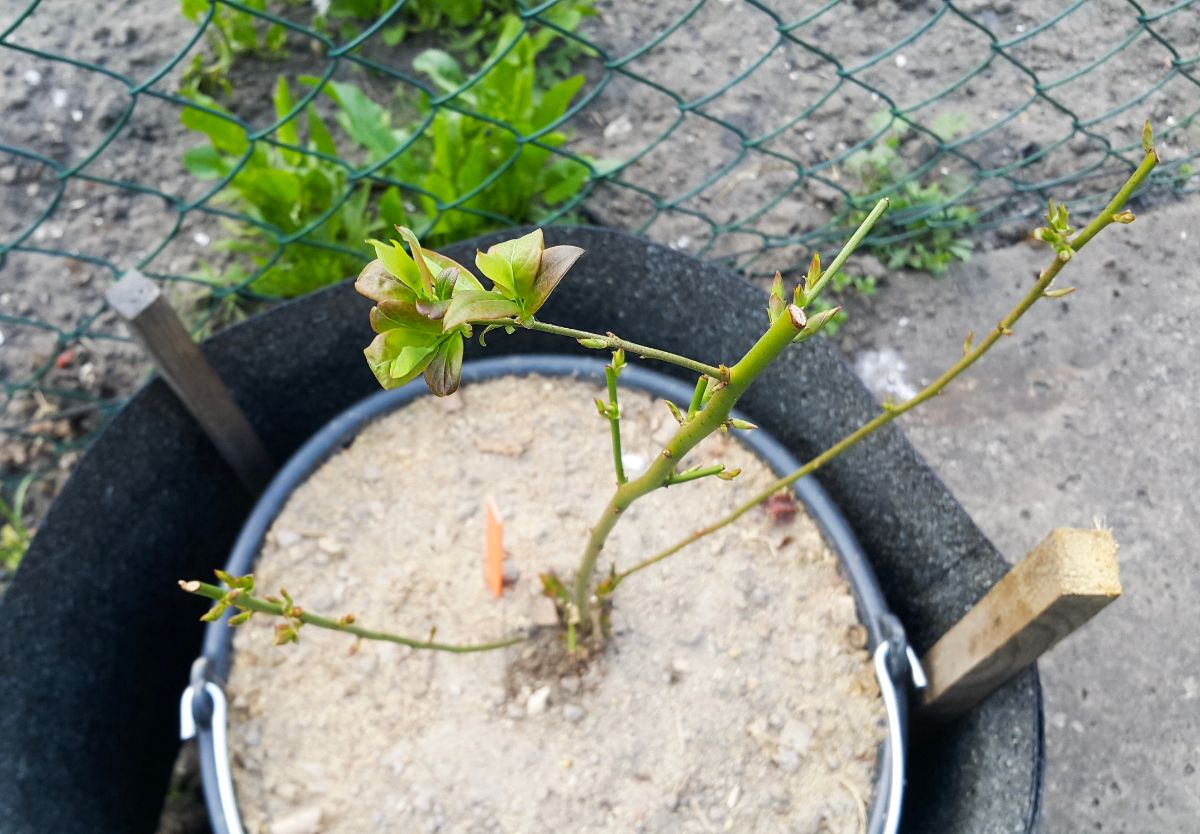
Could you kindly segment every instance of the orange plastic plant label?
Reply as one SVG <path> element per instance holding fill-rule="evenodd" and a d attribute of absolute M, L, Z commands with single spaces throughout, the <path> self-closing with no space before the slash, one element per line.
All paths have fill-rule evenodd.
<path fill-rule="evenodd" d="M 503 539 L 503 522 L 494 501 L 489 496 L 485 504 L 485 553 L 484 574 L 485 584 L 495 597 L 501 597 L 503 590 L 503 562 L 504 558 Z"/>

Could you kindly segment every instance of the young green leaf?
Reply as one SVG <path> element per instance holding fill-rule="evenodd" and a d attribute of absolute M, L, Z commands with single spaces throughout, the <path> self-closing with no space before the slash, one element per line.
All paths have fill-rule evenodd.
<path fill-rule="evenodd" d="M 414 260 L 404 249 L 398 241 L 392 241 L 386 244 L 378 240 L 370 239 L 366 241 L 373 247 L 379 260 L 389 273 L 401 281 L 418 297 L 426 297 L 432 293 L 425 289 L 420 271 Z"/>
<path fill-rule="evenodd" d="M 383 388 L 390 389 L 405 384 L 421 373 L 431 359 L 439 338 L 404 328 L 395 328 L 379 334 L 363 352 L 369 366 Z"/>
<path fill-rule="evenodd" d="M 360 294 L 377 302 L 390 301 L 415 302 L 417 296 L 410 287 L 395 277 L 377 258 L 366 265 L 360 273 L 355 282 L 355 290 Z"/>
<path fill-rule="evenodd" d="M 454 332 L 442 341 L 432 359 L 424 371 L 424 378 L 432 394 L 440 397 L 452 394 L 459 388 L 465 343 L 461 332 Z"/>
<path fill-rule="evenodd" d="M 545 249 L 542 253 L 537 275 L 527 301 L 526 312 L 531 315 L 541 308 L 567 272 L 585 251 L 580 247 L 568 245 L 560 245 Z"/>
<path fill-rule="evenodd" d="M 457 276 L 453 287 L 458 290 L 483 290 L 484 288 L 478 280 L 467 268 L 450 258 L 437 252 L 425 249 L 423 253 L 424 257 L 428 264 L 440 271 L 439 275 L 447 270 L 453 269 L 457 271 Z"/>
<path fill-rule="evenodd" d="M 487 252 L 477 251 L 475 261 L 477 267 L 484 275 L 492 281 L 496 288 L 503 296 L 512 300 L 516 298 L 511 265 L 508 260 L 497 254 L 493 254 L 490 250 Z"/>
<path fill-rule="evenodd" d="M 371 328 L 377 333 L 400 328 L 410 329 L 435 337 L 442 332 L 442 326 L 440 322 L 431 319 L 436 318 L 423 312 L 418 306 L 425 302 L 419 302 L 415 305 L 402 301 L 386 300 L 373 307 L 370 313 Z"/>
<path fill-rule="evenodd" d="M 507 262 L 512 279 L 513 298 L 519 302 L 524 302 L 532 297 L 534 284 L 537 279 L 544 245 L 543 231 L 539 228 L 524 236 L 496 244 L 488 249 L 488 254 L 501 257 Z"/>
<path fill-rule="evenodd" d="M 410 252 L 410 256 L 416 267 L 422 284 L 431 297 L 434 293 L 434 277 L 427 263 L 421 246 L 416 236 L 410 229 L 397 225 L 396 230 L 408 245 Z"/>
<path fill-rule="evenodd" d="M 466 323 L 511 318 L 520 314 L 520 308 L 516 302 L 495 291 L 469 290 L 459 290 L 454 295 L 442 321 L 443 329 L 448 331 Z"/>

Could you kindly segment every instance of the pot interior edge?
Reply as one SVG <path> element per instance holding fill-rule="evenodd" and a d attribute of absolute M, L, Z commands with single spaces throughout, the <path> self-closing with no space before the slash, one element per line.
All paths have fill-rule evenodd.
<path fill-rule="evenodd" d="M 249 573 L 267 532 L 298 484 L 349 443 L 371 422 L 430 393 L 420 378 L 398 389 L 378 391 L 343 411 L 306 441 L 274 478 L 253 507 L 223 569 L 236 576 Z M 792 489 L 835 552 L 855 600 L 860 620 L 867 629 L 869 648 L 873 651 L 884 637 L 881 622 L 890 613 L 872 567 L 846 519 L 817 480 L 809 475 L 792 484 Z M 474 361 L 463 366 L 462 383 L 467 384 L 513 375 L 573 376 L 603 383 L 605 362 L 596 358 L 554 354 L 509 354 Z M 631 365 L 622 372 L 622 384 L 657 397 L 688 401 L 693 393 L 693 386 L 679 379 Z M 227 680 L 232 657 L 232 631 L 226 623 L 229 613 L 205 627 L 202 656 L 208 660 L 212 677 L 223 684 Z M 780 477 L 798 469 L 802 463 L 782 444 L 763 429 L 736 435 L 738 440 L 757 455 Z M 893 747 L 886 738 L 880 746 L 868 831 L 874 834 L 895 828 L 885 826 Z M 210 743 L 201 765 L 205 798 L 217 834 L 233 831 L 217 811 L 221 806 L 215 788 L 216 776 Z M 907 738 L 907 700 L 904 686 L 893 680 L 898 709 L 888 720 L 897 722 L 902 746 Z"/>

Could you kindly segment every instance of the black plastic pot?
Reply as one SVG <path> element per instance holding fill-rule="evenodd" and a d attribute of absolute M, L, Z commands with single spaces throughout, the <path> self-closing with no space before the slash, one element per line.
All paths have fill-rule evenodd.
<path fill-rule="evenodd" d="M 204 574 L 224 562 L 254 503 L 164 384 L 156 380 L 145 387 L 92 445 L 51 510 L 0 607 L 0 830 L 8 834 L 143 832 L 153 830 L 178 746 L 178 694 L 188 683 L 190 661 L 200 650 L 202 601 L 180 597 L 175 580 Z M 868 554 L 889 607 L 900 618 L 918 652 L 925 649 L 1004 573 L 1005 562 L 898 431 L 888 428 L 818 474 Z M 549 243 L 578 243 L 588 250 L 543 312 L 546 320 L 623 336 L 716 363 L 742 354 L 765 323 L 765 294 L 727 271 L 628 235 L 596 228 L 564 227 L 547 230 Z M 327 421 L 376 389 L 362 358 L 368 303 L 344 284 L 277 308 L 209 339 L 205 351 L 278 461 L 286 460 Z M 1003 834 L 1034 831 L 1040 803 L 1042 752 L 1041 701 L 1035 668 L 1022 673 L 964 718 L 943 728 L 913 727 L 903 831 L 954 834 Z M 787 353 L 742 399 L 744 409 L 800 459 L 821 450 L 872 415 L 877 407 L 830 343 L 817 338 Z M 489 343 L 488 355 L 560 351 L 561 339 L 523 332 Z M 458 244 L 446 254 L 468 262 L 474 245 Z"/>
<path fill-rule="evenodd" d="M 888 714 L 889 736 L 881 747 L 867 830 L 871 834 L 892 834 L 899 824 L 907 727 L 907 688 L 911 674 L 903 629 L 888 609 L 870 563 L 846 521 L 820 484 L 810 477 L 799 480 L 792 488 L 837 554 L 856 601 L 860 621 L 865 624 Z M 266 534 L 295 490 L 330 457 L 349 445 L 367 424 L 429 393 L 422 379 L 400 389 L 378 392 L 341 413 L 303 445 L 276 476 L 253 509 L 223 569 L 234 576 L 251 573 Z M 181 720 L 196 727 L 204 792 L 214 834 L 242 834 L 242 827 L 228 770 L 230 750 L 225 749 L 225 709 L 214 709 L 213 700 L 223 701 L 222 691 L 232 663 L 232 632 L 227 623 L 232 611 L 206 628 L 202 653 L 193 666 L 193 679 L 183 697 Z M 505 376 L 569 376 L 605 384 L 604 362 L 591 357 L 548 355 L 509 356 L 476 361 L 463 368 L 463 386 Z M 692 394 L 692 385 L 636 365 L 622 373 L 621 385 L 674 401 L 686 401 Z M 758 430 L 737 437 L 780 477 L 798 469 L 802 463 L 766 432 Z"/>

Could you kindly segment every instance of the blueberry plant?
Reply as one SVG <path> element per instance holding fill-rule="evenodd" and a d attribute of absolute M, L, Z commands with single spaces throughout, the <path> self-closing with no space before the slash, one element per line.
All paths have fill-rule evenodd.
<path fill-rule="evenodd" d="M 606 369 L 606 399 L 596 399 L 596 408 L 611 430 L 615 488 L 582 547 L 576 575 L 563 580 L 549 573 L 542 577 L 544 589 L 556 602 L 570 652 L 602 646 L 613 595 L 627 578 L 665 559 L 733 521 L 905 413 L 930 400 L 1004 338 L 1037 301 L 1067 296 L 1074 288 L 1055 284 L 1078 250 L 1109 225 L 1131 223 L 1135 217 L 1124 205 L 1158 162 L 1148 123 L 1143 136 L 1144 158 L 1098 216 L 1077 232 L 1064 205 L 1050 203 L 1044 226 L 1035 233 L 1055 254 L 1020 301 L 978 341 L 968 332 L 960 358 L 918 393 L 901 403 L 886 402 L 877 415 L 795 471 L 779 479 L 724 516 L 660 552 L 620 569 L 614 564 L 597 579 L 597 567 L 609 535 L 631 504 L 660 488 L 708 477 L 731 479 L 739 473 L 718 463 L 679 469 L 686 455 L 713 432 L 755 428 L 731 415 L 739 399 L 769 365 L 793 345 L 817 335 L 835 317 L 838 308 L 807 312 L 889 205 L 880 200 L 826 268 L 815 255 L 809 270 L 789 293 L 777 273 L 768 299 L 766 327 L 754 345 L 735 362 L 715 366 L 620 338 L 612 332 L 594 333 L 561 326 L 537 318 L 544 304 L 584 251 L 567 245 L 545 247 L 541 229 L 476 253 L 475 264 L 483 279 L 447 257 L 424 249 L 409 229 L 397 228 L 402 241 L 370 241 L 377 256 L 360 274 L 355 288 L 376 303 L 369 318 L 375 337 L 363 353 L 382 387 L 393 388 L 423 376 L 432 394 L 445 396 L 458 388 L 466 340 L 477 338 L 482 345 L 491 331 L 535 330 L 572 339 L 584 348 L 613 351 Z M 698 375 L 690 403 L 667 404 L 679 427 L 643 472 L 632 477 L 623 470 L 618 379 L 630 353 L 680 366 Z M 258 596 L 251 576 L 235 577 L 217 573 L 225 587 L 194 581 L 180 583 L 184 590 L 216 601 L 203 618 L 212 621 L 231 608 L 240 612 L 229 621 L 232 626 L 258 613 L 277 616 L 276 642 L 296 641 L 303 625 L 335 629 L 364 638 L 389 640 L 418 648 L 465 652 L 511 645 L 522 637 L 475 645 L 444 644 L 363 629 L 351 614 L 336 620 L 306 612 L 281 590 L 279 597 Z"/>

